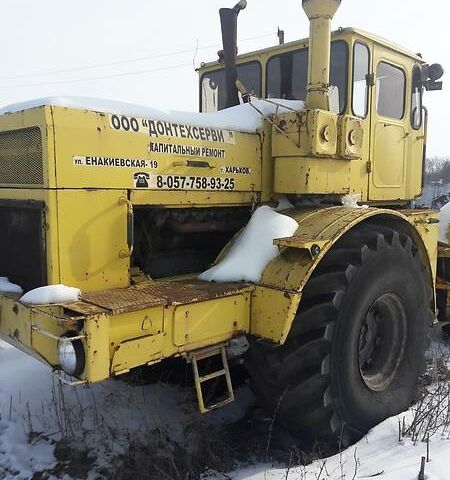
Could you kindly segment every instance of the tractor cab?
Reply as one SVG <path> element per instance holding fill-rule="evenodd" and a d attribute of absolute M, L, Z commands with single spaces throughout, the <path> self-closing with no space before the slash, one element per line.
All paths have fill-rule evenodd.
<path fill-rule="evenodd" d="M 352 123 L 346 134 L 351 136 L 349 144 L 314 152 L 297 150 L 288 147 L 273 152 L 275 159 L 276 190 L 282 193 L 313 194 L 337 194 L 360 193 L 362 201 L 382 203 L 402 201 L 420 196 L 422 188 L 422 172 L 426 148 L 425 144 L 427 117 L 427 111 L 423 104 L 423 90 L 440 90 L 443 84 L 437 80 L 444 74 L 441 65 L 427 65 L 422 57 L 379 37 L 357 29 L 346 28 L 333 32 L 330 51 L 329 72 L 329 112 L 337 116 L 336 129 L 331 129 L 337 140 L 339 129 L 344 130 Z M 307 101 L 308 85 L 309 39 L 305 39 L 237 56 L 237 78 L 251 96 L 275 101 L 279 99 Z M 220 61 L 201 65 L 200 72 L 200 111 L 213 112 L 227 107 L 226 65 Z M 280 165 L 293 156 L 304 157 L 300 162 L 301 177 L 292 174 Z M 328 162 L 306 159 L 314 154 L 332 160 Z M 331 171 L 345 173 L 322 181 Z M 323 170 L 323 175 L 311 176 L 310 171 Z M 274 146 L 280 145 L 276 138 L 282 134 L 275 132 Z M 341 159 L 351 159 L 348 163 Z"/>

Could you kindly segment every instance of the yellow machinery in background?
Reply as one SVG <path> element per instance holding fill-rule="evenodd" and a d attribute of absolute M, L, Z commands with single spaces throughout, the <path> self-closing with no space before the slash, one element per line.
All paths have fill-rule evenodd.
<path fill-rule="evenodd" d="M 447 243 L 438 243 L 438 261 L 436 287 L 436 299 L 438 314 L 438 320 L 442 323 L 443 327 L 442 328 L 445 336 L 450 338 L 450 323 L 448 323 L 448 316 L 449 304 L 448 291 L 450 291 L 450 228 L 447 232 Z"/>
<path fill-rule="evenodd" d="M 90 108 L 67 102 L 44 101 L 23 108 L 15 106 L 0 117 L 0 273 L 27 290 L 58 283 L 80 288 L 83 294 L 78 302 L 29 306 L 12 294 L 0 294 L 0 331 L 2 338 L 75 378 L 75 383 L 92 383 L 181 355 L 192 363 L 202 412 L 234 399 L 225 346 L 231 338 L 247 333 L 251 342 L 246 360 L 256 398 L 269 409 L 277 408 L 280 420 L 295 432 L 322 437 L 358 436 L 380 420 L 408 406 L 421 368 L 427 327 L 434 320 L 438 213 L 408 208 L 409 202 L 421 194 L 426 136 L 426 110 L 422 103 L 423 91 L 440 89 L 441 67 L 426 64 L 421 57 L 376 36 L 352 28 L 331 33 L 331 22 L 340 0 L 302 0 L 311 25 L 309 38 L 236 57 L 236 20 L 246 1 L 221 11 L 224 46 L 220 61 L 204 65 L 200 70 L 201 111 L 210 112 L 238 105 L 259 96 L 275 110 L 263 118 L 257 132 L 247 132 L 147 114 L 135 114 L 118 105 Z M 259 283 L 210 283 L 197 280 L 197 275 L 223 256 L 258 205 L 274 205 L 286 195 L 295 207 L 284 212 L 300 224 L 294 237 L 274 240 L 281 254 L 268 264 Z M 226 380 L 226 396 L 213 405 L 204 404 L 203 384 L 220 376 Z M 214 356 L 221 358 L 219 371 L 204 375 L 197 363 Z M 353 195 L 368 208 L 341 206 L 341 196 Z M 305 108 L 293 108 L 278 99 L 305 101 Z"/>

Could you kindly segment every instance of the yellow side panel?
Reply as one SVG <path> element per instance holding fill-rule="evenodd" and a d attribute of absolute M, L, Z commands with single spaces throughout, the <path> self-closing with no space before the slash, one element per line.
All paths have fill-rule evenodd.
<path fill-rule="evenodd" d="M 208 129 L 147 119 L 57 107 L 52 107 L 55 129 L 58 188 L 108 188 L 131 189 L 148 192 L 148 204 L 159 204 L 158 195 L 169 192 L 179 195 L 186 192 L 207 191 L 215 198 L 239 196 L 240 192 L 259 192 L 261 188 L 261 140 L 259 135 L 235 132 L 219 129 Z M 157 176 L 177 177 L 169 181 L 157 182 Z M 160 127 L 157 131 L 149 126 L 153 124 Z M 213 177 L 214 181 L 205 181 Z"/>
<path fill-rule="evenodd" d="M 250 293 L 247 292 L 240 295 L 236 295 L 225 298 L 186 305 L 176 306 L 173 318 L 173 341 L 174 345 L 179 347 L 189 344 L 199 343 L 207 339 L 212 346 L 218 338 L 227 337 L 229 338 L 241 331 L 248 331 L 250 318 Z"/>
<path fill-rule="evenodd" d="M 116 374 L 125 373 L 132 368 L 147 364 L 155 360 L 159 360 L 161 356 L 160 352 L 161 352 L 164 335 L 160 334 L 140 338 L 123 342 L 118 346 L 113 355 L 111 370 L 111 373 Z"/>
<path fill-rule="evenodd" d="M 129 258 L 121 258 L 120 253 L 127 250 L 126 226 L 126 205 L 119 204 L 119 199 L 126 195 L 126 191 L 76 190 L 61 190 L 57 192 L 58 204 L 58 228 L 60 251 L 60 279 L 63 284 L 77 287 L 86 292 L 108 288 L 116 288 L 128 286 Z"/>
<path fill-rule="evenodd" d="M 110 319 L 110 338 L 112 350 L 118 344 L 122 342 L 150 335 L 155 335 L 160 334 L 163 330 L 164 307 L 160 306 L 154 308 L 112 316 Z"/>
<path fill-rule="evenodd" d="M 110 337 L 110 317 L 106 315 L 101 314 L 86 319 L 83 333 L 87 336 L 84 342 L 85 346 L 86 358 L 85 369 L 82 378 L 93 383 L 110 377 L 110 353 L 109 349 Z"/>
<path fill-rule="evenodd" d="M 276 193 L 320 194 L 336 194 L 343 195 L 349 193 L 350 189 L 351 173 L 351 162 L 347 160 L 339 160 L 326 158 L 292 157 L 277 157 L 275 160 L 275 169 L 274 188 Z"/>
<path fill-rule="evenodd" d="M 56 366 L 58 362 L 57 340 L 48 336 L 43 334 L 41 331 L 49 332 L 56 336 L 60 336 L 67 330 L 72 328 L 58 321 L 62 315 L 62 308 L 57 306 L 42 306 L 31 308 L 18 302 L 16 297 L 3 294 L 0 297 L 0 338 L 42 361 L 44 361 L 52 366 Z"/>
<path fill-rule="evenodd" d="M 250 332 L 253 335 L 265 338 L 269 338 L 275 342 L 284 343 L 293 321 L 300 301 L 300 293 L 294 292 L 290 292 L 257 286 L 252 295 L 252 308 Z"/>
<path fill-rule="evenodd" d="M 181 208 L 190 208 L 194 205 L 206 205 L 210 207 L 233 206 L 257 203 L 258 193 L 250 192 L 220 192 L 220 195 L 214 192 L 206 191 L 151 191 L 143 190 L 131 190 L 130 195 L 130 199 L 133 205 L 147 205 L 156 206 L 160 205 L 166 208 L 172 207 Z"/>
<path fill-rule="evenodd" d="M 6 341 L 11 342 L 11 338 L 14 342 L 18 342 L 27 348 L 32 348 L 31 333 L 31 311 L 28 307 L 16 302 L 17 298 L 3 294 L 0 294 L 0 336 Z"/>
<path fill-rule="evenodd" d="M 422 223 L 417 223 L 414 225 L 424 244 L 429 261 L 429 264 L 434 282 L 436 278 L 437 270 L 438 246 L 438 223 L 429 224 L 425 221 Z M 437 212 L 435 212 L 434 218 L 437 219 Z M 430 214 L 428 218 L 432 218 Z"/>

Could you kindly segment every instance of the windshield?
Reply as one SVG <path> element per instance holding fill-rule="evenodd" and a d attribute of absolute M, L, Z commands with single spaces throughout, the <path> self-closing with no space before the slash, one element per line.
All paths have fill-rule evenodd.
<path fill-rule="evenodd" d="M 308 49 L 306 48 L 277 55 L 270 58 L 267 65 L 267 98 L 279 98 L 306 101 L 308 69 Z M 343 41 L 333 41 L 331 47 L 330 78 L 330 84 L 332 89 L 332 93 L 331 97 L 336 99 L 335 104 L 332 110 L 336 113 L 342 113 L 346 107 L 347 93 L 348 51 L 347 44 Z"/>
<path fill-rule="evenodd" d="M 201 85 L 201 112 L 215 112 L 224 109 L 226 105 L 225 71 L 223 69 L 207 73 L 202 76 Z M 261 97 L 262 91 L 261 81 L 262 75 L 261 70 L 261 66 L 259 62 L 254 61 L 248 63 L 237 65 L 238 79 L 243 83 L 248 92 L 257 97 Z M 240 95 L 241 104 L 242 99 Z"/>
<path fill-rule="evenodd" d="M 238 65 L 238 77 L 249 93 L 260 98 L 279 98 L 305 101 L 307 90 L 308 64 L 308 49 L 304 48 L 272 56 L 267 62 L 266 73 L 267 81 L 266 92 L 262 92 L 262 68 L 260 62 L 254 61 Z M 348 47 L 345 41 L 338 40 L 332 42 L 331 49 L 330 75 L 331 95 L 331 110 L 336 113 L 343 113 L 346 107 L 347 99 L 348 65 Z M 223 67 L 222 69 L 204 74 L 201 79 L 201 112 L 214 112 L 226 108 L 225 79 L 225 73 Z"/>

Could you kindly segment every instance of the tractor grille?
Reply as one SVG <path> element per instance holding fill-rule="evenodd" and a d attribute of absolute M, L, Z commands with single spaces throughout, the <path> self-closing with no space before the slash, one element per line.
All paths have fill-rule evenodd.
<path fill-rule="evenodd" d="M 47 284 L 45 242 L 44 233 L 44 202 L 18 201 L 0 201 L 0 224 L 2 233 L 0 237 L 0 276 L 7 276 L 13 283 L 17 283 L 26 291 Z"/>
<path fill-rule="evenodd" d="M 42 141 L 41 132 L 38 127 L 27 128 L 3 132 L 0 132 L 0 186 L 44 186 Z"/>

